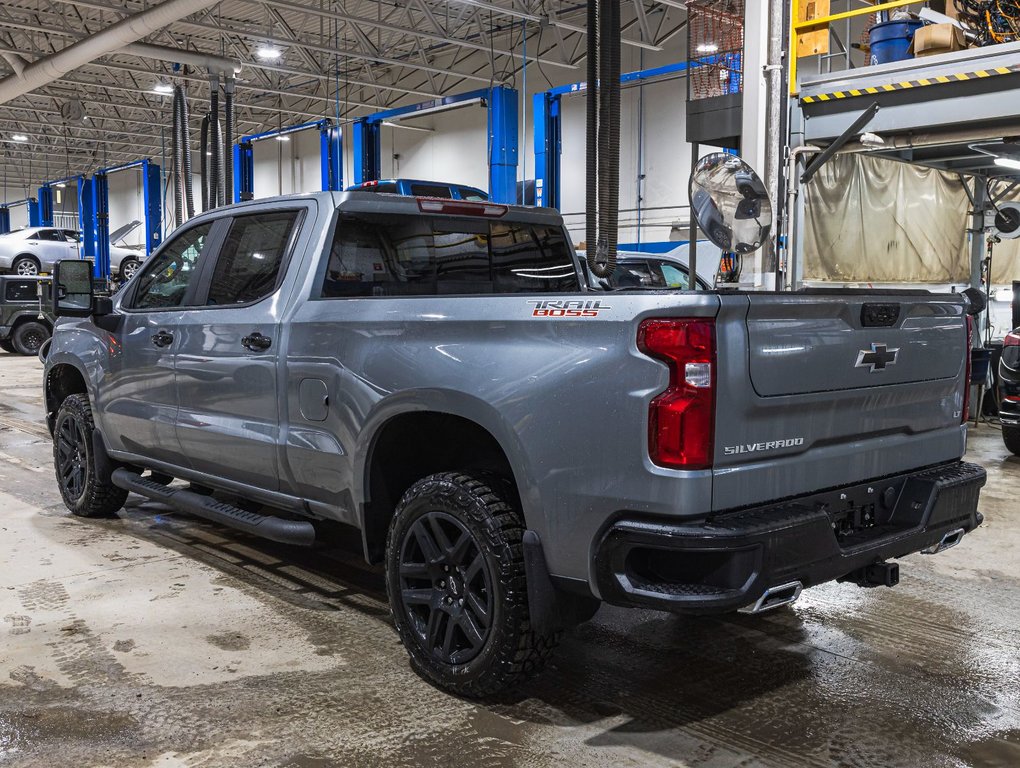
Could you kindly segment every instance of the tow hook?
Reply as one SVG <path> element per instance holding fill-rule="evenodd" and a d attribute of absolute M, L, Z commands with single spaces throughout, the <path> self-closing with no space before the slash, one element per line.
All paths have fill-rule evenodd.
<path fill-rule="evenodd" d="M 899 563 L 879 562 L 858 569 L 848 574 L 838 581 L 849 581 L 859 586 L 868 588 L 881 586 L 894 587 L 899 583 Z"/>

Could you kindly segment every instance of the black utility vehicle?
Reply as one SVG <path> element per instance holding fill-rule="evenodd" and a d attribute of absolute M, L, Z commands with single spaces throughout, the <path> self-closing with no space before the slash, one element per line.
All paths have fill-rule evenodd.
<path fill-rule="evenodd" d="M 52 317 L 48 309 L 44 309 L 39 294 L 39 286 L 49 280 L 44 278 L 12 276 L 0 276 L 0 349 L 6 352 L 27 355 L 37 354 L 41 346 L 51 335 L 53 326 Z"/>

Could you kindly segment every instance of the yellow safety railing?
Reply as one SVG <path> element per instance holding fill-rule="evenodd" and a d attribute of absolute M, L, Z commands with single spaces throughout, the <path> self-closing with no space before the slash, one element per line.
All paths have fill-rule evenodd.
<path fill-rule="evenodd" d="M 918 4 L 919 0 L 894 0 L 886 2 L 877 2 L 872 5 L 862 8 L 819 17 L 803 21 L 798 21 L 800 6 L 804 4 L 807 0 L 795 0 L 791 5 L 791 28 L 789 78 L 789 89 L 790 95 L 796 95 L 798 91 L 797 76 L 799 54 L 798 47 L 799 36 L 804 33 L 823 29 L 827 30 L 830 23 L 854 17 L 873 14 L 873 13 Z"/>

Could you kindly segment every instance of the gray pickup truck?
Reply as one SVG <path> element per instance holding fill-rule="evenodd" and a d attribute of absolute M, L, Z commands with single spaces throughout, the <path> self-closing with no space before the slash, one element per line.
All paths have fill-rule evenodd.
<path fill-rule="evenodd" d="M 56 274 L 55 310 L 61 317 L 45 357 L 45 396 L 59 488 L 70 511 L 84 517 L 114 514 L 130 492 L 281 542 L 312 545 L 325 520 L 359 528 L 367 560 L 383 563 L 395 626 L 419 674 L 460 695 L 484 697 L 540 669 L 563 629 L 590 618 L 600 603 L 685 612 L 761 611 L 791 603 L 804 588 L 839 578 L 865 586 L 897 583 L 896 557 L 949 547 L 982 522 L 976 507 L 985 472 L 960 460 L 965 448 L 968 318 L 963 297 L 922 292 L 814 291 L 783 293 L 590 290 L 557 212 L 486 203 L 349 192 L 279 198 L 229 206 L 194 218 L 174 233 L 115 298 L 93 297 L 87 267 L 64 261 Z"/>

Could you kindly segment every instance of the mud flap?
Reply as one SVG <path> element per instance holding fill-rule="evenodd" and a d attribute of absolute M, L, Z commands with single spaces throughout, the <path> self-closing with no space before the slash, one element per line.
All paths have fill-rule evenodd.
<path fill-rule="evenodd" d="M 556 588 L 547 567 L 540 539 L 536 531 L 525 530 L 522 541 L 527 584 L 529 615 L 532 630 L 539 634 L 550 634 L 570 628 L 591 619 L 602 603 L 595 598 L 568 594 Z"/>

